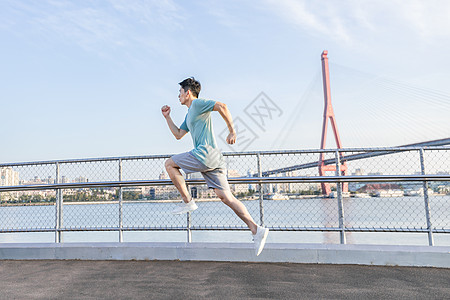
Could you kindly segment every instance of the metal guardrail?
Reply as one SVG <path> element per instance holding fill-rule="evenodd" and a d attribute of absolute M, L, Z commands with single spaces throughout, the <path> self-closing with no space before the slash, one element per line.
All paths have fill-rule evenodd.
<path fill-rule="evenodd" d="M 234 194 L 244 201 L 251 214 L 258 217 L 259 223 L 278 231 L 320 231 L 339 232 L 341 244 L 346 242 L 346 232 L 427 232 L 429 244 L 434 245 L 433 233 L 450 233 L 450 196 L 445 194 L 450 192 L 450 147 L 433 147 L 368 148 L 282 151 L 259 151 L 224 153 L 228 165 L 229 179 Z M 194 196 L 199 197 L 200 209 L 186 218 L 169 215 L 171 205 L 179 197 L 170 180 L 165 178 L 163 172 L 164 160 L 172 155 L 155 155 L 13 163 L 0 164 L 2 175 L 0 190 L 0 233 L 23 232 L 55 232 L 55 242 L 62 242 L 63 232 L 78 231 L 118 231 L 121 243 L 124 231 L 168 230 L 186 230 L 189 242 L 191 230 L 248 230 L 231 211 L 216 200 L 206 187 L 202 178 L 188 178 L 186 182 Z M 328 176 L 317 176 L 318 158 L 321 153 L 325 156 L 324 163 L 336 165 L 336 172 Z M 319 197 L 319 184 L 324 182 L 332 184 L 334 198 Z M 341 162 L 347 161 L 349 176 L 343 176 L 340 172 Z M 353 198 L 342 192 L 345 184 L 351 188 Z M 409 190 L 415 195 L 407 197 L 402 195 Z M 379 193 L 378 197 L 369 197 L 370 193 Z"/>

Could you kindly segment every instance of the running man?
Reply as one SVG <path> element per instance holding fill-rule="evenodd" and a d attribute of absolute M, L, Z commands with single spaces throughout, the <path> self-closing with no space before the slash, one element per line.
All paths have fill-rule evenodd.
<path fill-rule="evenodd" d="M 180 193 L 183 201 L 171 213 L 180 214 L 191 212 L 198 208 L 187 189 L 184 178 L 180 171 L 181 168 L 186 174 L 197 172 L 201 172 L 209 188 L 213 189 L 221 201 L 232 209 L 240 219 L 244 221 L 252 232 L 256 255 L 260 254 L 264 247 L 269 230 L 256 224 L 245 206 L 232 195 L 228 182 L 226 168 L 222 153 L 217 146 L 213 130 L 211 116 L 211 111 L 218 111 L 224 120 L 229 130 L 226 142 L 233 145 L 236 141 L 236 134 L 230 112 L 225 104 L 217 101 L 202 99 L 198 98 L 201 88 L 201 84 L 192 77 L 180 82 L 179 102 L 189 108 L 184 121 L 178 129 L 170 116 L 171 109 L 168 105 L 164 105 L 161 110 L 173 135 L 178 141 L 190 131 L 195 148 L 189 152 L 174 155 L 165 162 L 165 166 L 170 178 Z"/>

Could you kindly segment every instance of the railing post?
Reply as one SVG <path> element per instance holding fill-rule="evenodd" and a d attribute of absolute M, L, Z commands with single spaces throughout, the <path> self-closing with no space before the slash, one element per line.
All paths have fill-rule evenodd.
<path fill-rule="evenodd" d="M 260 216 L 260 226 L 264 226 L 264 211 L 263 192 L 264 194 L 263 188 L 263 184 L 261 183 L 258 184 L 259 190 L 259 196 Z M 257 159 L 258 177 L 262 178 L 261 156 L 259 151 L 257 154 Z"/>
<path fill-rule="evenodd" d="M 425 179 L 423 182 L 424 201 L 426 217 L 428 234 L 428 241 L 430 246 L 434 246 L 434 242 L 432 226 L 430 214 L 430 207 L 428 191 L 428 183 Z M 420 151 L 421 174 L 425 176 L 425 168 L 424 155 L 424 151 L 422 147 Z"/>
<path fill-rule="evenodd" d="M 119 188 L 119 241 L 120 243 L 123 242 L 123 229 L 122 231 L 123 225 L 123 189 L 121 185 Z M 122 165 L 122 160 L 123 159 L 119 158 L 119 182 L 122 182 L 122 170 L 123 172 Z"/>
<path fill-rule="evenodd" d="M 192 242 L 191 222 L 191 214 L 189 211 L 187 214 L 187 242 L 190 243 Z M 192 200 L 192 193 L 190 189 L 190 187 L 187 183 L 187 189 Z M 186 179 L 189 179 L 189 174 L 186 174 Z"/>
<path fill-rule="evenodd" d="M 60 243 L 63 241 L 62 238 L 62 234 L 61 230 L 63 221 L 63 213 L 62 208 L 63 208 L 62 204 L 63 200 L 62 191 L 61 189 L 56 189 L 55 211 L 55 243 Z M 60 166 L 58 162 L 56 162 L 56 183 L 58 184 L 60 180 L 59 181 L 60 175 Z"/>
<path fill-rule="evenodd" d="M 340 238 L 340 243 L 342 244 L 346 244 L 345 228 L 344 221 L 344 211 L 342 195 L 342 183 L 338 181 L 337 184 L 337 189 L 338 209 L 339 218 Z M 340 176 L 340 161 L 339 150 L 336 150 L 335 154 L 336 164 L 336 176 Z"/>

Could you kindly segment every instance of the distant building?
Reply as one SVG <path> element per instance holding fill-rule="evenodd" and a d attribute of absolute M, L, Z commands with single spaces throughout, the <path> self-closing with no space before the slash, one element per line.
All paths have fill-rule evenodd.
<path fill-rule="evenodd" d="M 371 172 L 369 173 L 368 174 L 368 175 L 373 176 L 380 176 L 384 174 L 381 172 Z"/>
<path fill-rule="evenodd" d="M 73 182 L 78 183 L 85 183 L 90 181 L 85 177 L 83 176 L 78 176 L 80 177 L 76 177 Z"/>
<path fill-rule="evenodd" d="M 252 175 L 258 173 L 253 170 L 249 169 L 247 172 L 247 177 L 251 177 L 250 178 L 254 176 Z M 255 190 L 257 189 L 257 185 L 249 184 L 248 187 L 249 190 Z"/>
<path fill-rule="evenodd" d="M 166 185 L 168 186 L 160 186 L 150 187 L 145 195 L 149 197 L 149 199 L 155 199 L 159 200 L 164 199 L 172 199 L 170 200 L 177 199 L 181 199 L 178 191 L 175 186 L 171 185 Z"/>
<path fill-rule="evenodd" d="M 293 183 L 283 183 L 279 184 L 279 192 L 289 193 L 293 192 Z M 287 172 L 281 173 L 281 176 L 284 177 L 294 177 L 296 176 L 296 172 L 294 171 L 291 171 Z"/>
<path fill-rule="evenodd" d="M 264 193 L 289 193 L 293 192 L 293 184 L 291 183 L 270 183 L 264 185 Z M 270 177 L 291 177 L 296 176 L 296 172 L 294 171 L 290 171 L 288 172 L 278 173 Z"/>
<path fill-rule="evenodd" d="M 3 186 L 12 186 L 19 185 L 19 172 L 18 172 L 14 170 L 10 167 L 6 167 L 4 168 L 0 168 L 0 185 Z"/>
<path fill-rule="evenodd" d="M 235 193 L 247 193 L 249 190 L 248 185 L 244 184 L 230 184 L 230 190 Z M 232 169 L 229 169 L 227 174 L 228 178 L 232 178 L 241 177 L 243 176 L 237 171 Z"/>
<path fill-rule="evenodd" d="M 211 198 L 216 197 L 216 195 L 213 189 L 209 189 L 206 184 L 202 185 L 198 185 L 192 186 L 190 188 L 190 193 L 193 198 Z M 193 174 L 189 174 L 189 178 L 192 179 L 203 179 L 203 176 L 199 173 L 191 173 Z"/>
<path fill-rule="evenodd" d="M 167 174 L 163 171 L 162 171 L 159 176 L 160 181 L 161 180 L 168 179 L 168 178 Z"/>
<path fill-rule="evenodd" d="M 55 183 L 55 179 L 54 179 L 50 176 L 49 175 L 46 181 L 48 184 L 54 184 Z"/>
<path fill-rule="evenodd" d="M 140 194 L 144 194 L 145 190 L 145 187 L 123 187 L 123 192 L 135 192 Z"/>
<path fill-rule="evenodd" d="M 364 173 L 362 169 L 358 168 L 351 174 L 354 176 L 360 176 L 364 175 Z"/>

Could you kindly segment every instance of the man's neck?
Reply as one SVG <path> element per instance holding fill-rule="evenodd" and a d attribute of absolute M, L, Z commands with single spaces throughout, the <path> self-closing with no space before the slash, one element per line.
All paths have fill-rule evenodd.
<path fill-rule="evenodd" d="M 197 98 L 192 97 L 192 98 L 189 99 L 187 104 L 186 105 L 189 109 L 190 107 L 191 106 L 193 101 L 197 99 Z"/>

